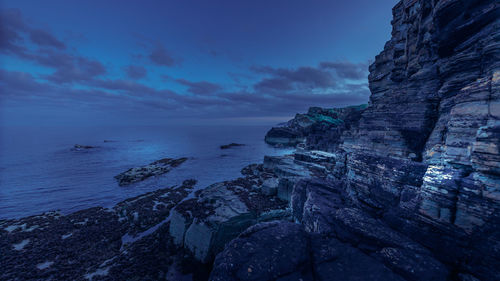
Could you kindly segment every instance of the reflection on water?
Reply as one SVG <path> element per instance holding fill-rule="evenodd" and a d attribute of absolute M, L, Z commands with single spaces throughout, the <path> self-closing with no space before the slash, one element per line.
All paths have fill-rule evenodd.
<path fill-rule="evenodd" d="M 263 137 L 269 126 L 183 126 L 185 127 L 85 128 L 30 128 L 0 128 L 0 218 L 22 217 L 52 210 L 59 210 L 66 213 L 94 206 L 111 206 L 124 199 L 159 188 L 175 185 L 190 177 L 198 180 L 197 188 L 203 188 L 212 183 L 238 177 L 240 169 L 249 164 L 261 162 L 264 155 L 276 155 L 292 152 L 288 150 L 272 148 L 263 142 Z M 125 187 L 119 187 L 113 177 L 129 168 L 147 164 L 164 157 L 189 157 L 188 161 L 167 174 Z M 218 146 L 233 142 L 244 143 L 244 146 L 221 150 Z M 72 149 L 75 144 L 97 146 L 96 148 L 79 150 Z"/>

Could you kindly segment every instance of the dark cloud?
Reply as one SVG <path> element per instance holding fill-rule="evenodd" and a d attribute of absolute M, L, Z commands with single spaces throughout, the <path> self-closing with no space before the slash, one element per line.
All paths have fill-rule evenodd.
<path fill-rule="evenodd" d="M 336 82 L 330 72 L 321 69 L 310 67 L 300 67 L 296 69 L 274 68 L 266 66 L 255 66 L 250 69 L 256 73 L 265 74 L 272 77 L 268 78 L 265 78 L 253 86 L 257 90 L 290 90 L 295 89 L 299 90 L 304 89 L 323 88 L 327 88 L 335 86 Z"/>
<path fill-rule="evenodd" d="M 164 47 L 160 44 L 156 44 L 151 53 L 149 56 L 150 60 L 154 63 L 158 65 L 165 66 L 173 66 L 178 63 L 178 61 L 172 57 Z"/>
<path fill-rule="evenodd" d="M 65 49 L 66 47 L 64 43 L 60 41 L 55 37 L 51 34 L 46 31 L 39 29 L 31 29 L 29 32 L 30 40 L 36 44 L 40 46 L 44 46 L 53 47 L 59 49 Z"/>
<path fill-rule="evenodd" d="M 145 67 L 141 66 L 133 65 L 129 65 L 123 68 L 127 76 L 132 79 L 139 79 L 143 78 L 147 75 L 147 71 Z"/>
<path fill-rule="evenodd" d="M 219 85 L 214 83 L 204 81 L 198 82 L 194 82 L 183 79 L 176 79 L 175 81 L 180 84 L 188 87 L 188 92 L 198 95 L 208 95 L 213 94 L 222 89 L 223 88 Z"/>
<path fill-rule="evenodd" d="M 107 77 L 108 71 L 104 64 L 97 60 L 79 54 L 48 31 L 32 27 L 24 22 L 20 12 L 16 10 L 9 10 L 1 13 L 0 40 L 0 49 L 9 55 L 15 56 L 52 70 L 51 74 L 39 74 L 0 70 L 1 97 L 15 102 L 37 105 L 42 102 L 60 107 L 73 104 L 81 104 L 97 110 L 131 111 L 180 116 L 226 117 L 231 116 L 246 117 L 253 116 L 283 116 L 305 111 L 310 106 L 318 106 L 331 107 L 363 103 L 368 100 L 369 92 L 366 83 L 356 84 L 354 80 L 366 79 L 366 65 L 346 62 L 323 62 L 317 67 L 304 66 L 295 68 L 277 68 L 266 66 L 257 66 L 241 73 L 227 73 L 237 84 L 220 85 L 209 81 L 192 81 L 188 79 L 176 79 L 166 75 L 159 75 L 164 81 L 177 83 L 186 87 L 185 92 L 179 93 L 170 90 L 151 86 L 138 80 L 145 77 L 149 73 L 138 61 L 122 68 L 128 79 L 114 79 Z M 148 41 L 144 47 L 153 46 L 151 53 L 136 59 L 148 59 L 155 64 L 163 66 L 174 66 L 179 63 L 162 45 Z M 227 55 L 218 51 L 211 54 L 215 56 Z"/>
<path fill-rule="evenodd" d="M 0 10 L 0 49 L 4 52 L 16 53 L 20 51 L 24 51 L 24 47 L 22 47 L 18 44 L 24 43 L 24 39 L 21 33 L 25 31 L 27 28 L 22 19 L 21 11 L 14 9 L 10 9 L 8 10 Z"/>
<path fill-rule="evenodd" d="M 58 49 L 64 49 L 66 48 L 65 44 L 49 32 L 38 28 L 34 28 L 26 24 L 23 19 L 20 11 L 16 9 L 0 10 L 0 40 L 1 38 L 0 48 L 4 51 L 15 53 L 15 54 L 27 50 L 18 44 L 24 43 L 24 36 L 29 37 L 29 40 L 40 47 L 52 47 Z"/>
<path fill-rule="evenodd" d="M 293 82 L 287 79 L 281 78 L 267 78 L 263 79 L 254 85 L 254 89 L 258 91 L 278 90 L 279 91 L 288 91 L 293 89 L 293 85 L 292 87 Z"/>
<path fill-rule="evenodd" d="M 83 57 L 60 53 L 49 52 L 45 55 L 35 56 L 34 59 L 43 65 L 55 68 L 56 70 L 52 74 L 44 76 L 49 81 L 57 83 L 67 83 L 89 81 L 99 76 L 106 74 L 107 71 L 104 65 L 98 61 Z"/>
<path fill-rule="evenodd" d="M 362 63 L 340 62 L 321 62 L 319 66 L 323 69 L 330 69 L 334 70 L 340 78 L 343 78 L 357 80 L 366 79 L 368 75 L 368 64 Z"/>
<path fill-rule="evenodd" d="M 0 85 L 2 85 L 2 92 L 4 97 L 7 96 L 31 95 L 34 93 L 46 90 L 51 88 L 50 86 L 44 83 L 40 83 L 36 81 L 32 74 L 24 72 L 14 71 L 9 71 L 0 69 Z"/>

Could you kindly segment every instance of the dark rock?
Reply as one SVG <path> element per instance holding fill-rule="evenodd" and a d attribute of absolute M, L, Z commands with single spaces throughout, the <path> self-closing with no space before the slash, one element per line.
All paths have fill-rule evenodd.
<path fill-rule="evenodd" d="M 233 147 L 244 146 L 246 145 L 244 144 L 235 143 L 231 143 L 226 145 L 222 145 L 221 144 L 220 149 L 228 149 Z"/>
<path fill-rule="evenodd" d="M 366 108 L 366 104 L 359 106 L 352 106 L 344 108 L 339 108 L 325 109 L 317 107 L 311 107 L 306 114 L 298 114 L 291 120 L 279 127 L 274 127 L 266 134 L 265 139 L 266 143 L 273 145 L 286 146 L 296 146 L 302 143 L 306 142 L 306 146 L 311 149 L 330 151 L 336 148 L 340 142 L 340 136 L 343 131 L 356 125 L 361 116 L 361 112 Z M 335 137 L 339 140 L 332 142 Z"/>
<path fill-rule="evenodd" d="M 178 205 L 171 215 L 170 234 L 176 244 L 191 252 L 196 259 L 204 263 L 210 262 L 218 252 L 222 251 L 225 244 L 249 227 L 259 222 L 280 219 L 285 219 L 290 216 L 286 202 L 273 197 L 266 196 L 259 192 L 254 191 L 254 186 L 259 185 L 263 180 L 259 177 L 249 173 L 248 177 L 214 184 L 198 192 L 195 198 L 187 200 Z"/>
<path fill-rule="evenodd" d="M 283 222 L 271 222 L 259 224 L 250 228 L 228 244 L 224 251 L 217 256 L 210 280 L 218 281 L 233 280 L 362 280 L 405 280 L 399 276 L 393 273 L 380 262 L 358 250 L 333 238 L 317 236 L 312 236 L 305 232 L 299 224 Z"/>
<path fill-rule="evenodd" d="M 152 176 L 160 175 L 168 172 L 172 169 L 180 165 L 188 159 L 184 157 L 184 158 L 173 159 L 171 158 L 164 158 L 141 167 L 132 168 L 114 177 L 118 180 L 120 186 L 128 185 L 135 182 L 142 181 Z"/>
<path fill-rule="evenodd" d="M 75 144 L 73 148 L 73 149 L 78 151 L 81 150 L 93 149 L 97 148 L 97 146 L 93 146 L 85 145 Z"/>
<path fill-rule="evenodd" d="M 250 228 L 228 244 L 223 252 L 218 255 L 214 263 L 215 265 L 211 274 L 210 279 L 215 281 L 238 280 L 274 280 L 288 276 L 295 273 L 297 277 L 307 280 L 312 280 L 312 275 L 310 271 L 310 267 L 308 243 L 308 238 L 306 232 L 302 230 L 301 226 L 297 224 L 282 222 L 272 222 L 268 223 L 262 223 Z"/>

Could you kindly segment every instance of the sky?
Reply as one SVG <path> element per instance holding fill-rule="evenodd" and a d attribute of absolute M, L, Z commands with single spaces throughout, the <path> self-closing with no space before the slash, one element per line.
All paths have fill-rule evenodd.
<path fill-rule="evenodd" d="M 50 0 L 40 1 L 0 0 L 0 125 L 69 125 L 132 124 L 143 125 L 190 121 L 197 122 L 275 122 L 287 119 L 311 106 L 336 107 L 366 103 L 369 96 L 367 77 L 369 65 L 390 37 L 392 12 L 397 0 L 323 0 L 260 0 L 244 1 L 224 0 L 140 1 L 114 0 L 100 1 Z"/>

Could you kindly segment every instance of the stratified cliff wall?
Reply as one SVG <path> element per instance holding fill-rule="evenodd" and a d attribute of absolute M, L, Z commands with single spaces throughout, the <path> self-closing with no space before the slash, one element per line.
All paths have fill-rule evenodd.
<path fill-rule="evenodd" d="M 346 140 L 342 146 L 345 152 L 346 163 L 342 177 L 351 196 L 360 206 L 376 213 L 414 239 L 431 248 L 453 262 L 461 262 L 478 270 L 484 265 L 498 264 L 500 257 L 500 159 L 500 14 L 498 1 L 464 1 L 458 0 L 422 1 L 402 1 L 393 8 L 392 37 L 370 68 L 370 106 L 364 111 L 356 135 Z"/>
<path fill-rule="evenodd" d="M 291 179 L 286 186 L 294 220 L 301 223 L 302 227 L 279 223 L 257 226 L 248 230 L 230 243 L 216 259 L 212 280 L 252 280 L 256 276 L 268 278 L 300 278 L 310 280 L 404 280 L 500 280 L 500 3 L 494 0 L 403 0 L 393 8 L 392 37 L 370 67 L 369 84 L 371 95 L 369 104 L 355 124 L 337 134 L 319 129 L 307 136 L 307 143 L 322 145 L 312 148 L 334 152 L 328 155 L 313 151 L 296 153 L 293 160 L 296 166 L 312 167 L 311 178 Z M 303 251 L 310 257 L 301 260 L 286 258 L 294 255 L 280 244 L 281 236 L 291 245 L 308 245 Z M 278 184 L 278 195 L 286 188 Z"/>

